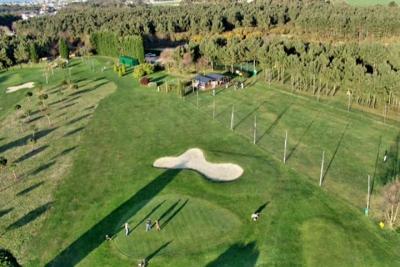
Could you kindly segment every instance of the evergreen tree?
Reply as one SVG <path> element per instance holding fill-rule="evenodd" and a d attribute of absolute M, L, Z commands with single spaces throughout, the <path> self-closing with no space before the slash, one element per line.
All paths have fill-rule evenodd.
<path fill-rule="evenodd" d="M 59 43 L 59 53 L 61 57 L 61 58 L 66 59 L 68 60 L 69 58 L 69 49 L 66 39 L 62 38 L 60 38 Z"/>
<path fill-rule="evenodd" d="M 35 44 L 36 43 L 31 43 L 29 49 L 29 51 L 30 61 L 34 63 L 38 63 L 39 59 L 38 53 L 37 52 L 37 48 Z"/>

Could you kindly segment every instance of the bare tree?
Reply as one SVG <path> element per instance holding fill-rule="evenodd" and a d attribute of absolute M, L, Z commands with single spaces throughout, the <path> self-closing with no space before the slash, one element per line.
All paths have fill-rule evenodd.
<path fill-rule="evenodd" d="M 391 229 L 393 229 L 397 227 L 400 223 L 398 219 L 398 215 L 400 207 L 400 182 L 397 178 L 395 181 L 387 185 L 384 190 L 384 198 L 383 209 L 386 222 Z"/>

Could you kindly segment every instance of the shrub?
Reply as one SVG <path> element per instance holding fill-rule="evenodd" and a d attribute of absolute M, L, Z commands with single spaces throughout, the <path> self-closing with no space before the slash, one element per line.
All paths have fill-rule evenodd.
<path fill-rule="evenodd" d="M 148 63 L 143 63 L 145 64 L 141 64 L 136 67 L 135 68 L 133 72 L 133 76 L 138 79 L 146 75 L 150 75 L 150 74 L 154 73 L 154 66 Z"/>
<path fill-rule="evenodd" d="M 142 77 L 139 81 L 141 85 L 145 85 L 145 86 L 149 84 L 150 82 L 149 78 L 145 77 Z"/>

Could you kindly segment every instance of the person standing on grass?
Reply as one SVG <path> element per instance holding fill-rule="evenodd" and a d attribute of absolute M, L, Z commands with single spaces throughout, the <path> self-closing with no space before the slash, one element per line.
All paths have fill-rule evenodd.
<path fill-rule="evenodd" d="M 151 229 L 152 224 L 151 219 L 148 219 L 146 223 L 146 232 L 150 231 Z"/>
<path fill-rule="evenodd" d="M 129 234 L 129 227 L 128 223 L 125 223 L 124 225 L 125 231 L 125 235 L 128 236 Z"/>
<path fill-rule="evenodd" d="M 161 229 L 159 222 L 159 220 L 156 220 L 155 223 L 157 232 L 158 231 L 162 230 Z"/>

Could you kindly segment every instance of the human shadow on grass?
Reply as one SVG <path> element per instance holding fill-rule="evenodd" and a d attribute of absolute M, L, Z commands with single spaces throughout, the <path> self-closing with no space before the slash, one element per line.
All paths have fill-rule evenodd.
<path fill-rule="evenodd" d="M 135 194 L 94 225 L 94 226 L 90 228 L 67 247 L 62 250 L 57 256 L 44 266 L 56 266 L 71 267 L 76 265 L 90 253 L 104 242 L 106 235 L 113 236 L 118 233 L 121 229 L 119 225 L 123 218 L 129 218 L 134 216 L 166 187 L 180 172 L 180 170 L 167 170 L 155 178 L 149 183 L 136 192 Z M 153 252 L 148 257 L 154 254 Z"/>
<path fill-rule="evenodd" d="M 238 122 L 234 127 L 235 130 L 242 122 L 243 122 L 253 114 L 262 106 L 267 102 L 265 101 L 264 101 L 252 110 L 240 120 Z"/>
<path fill-rule="evenodd" d="M 246 244 L 241 243 L 237 243 L 231 246 L 224 252 L 214 260 L 206 265 L 206 267 L 252 267 L 256 266 L 256 263 L 260 253 L 256 246 L 255 240 L 253 242 Z"/>
<path fill-rule="evenodd" d="M 48 210 L 51 207 L 52 203 L 53 202 L 49 202 L 31 211 L 13 223 L 9 225 L 6 229 L 6 231 L 13 230 L 24 226 L 35 220 Z"/>
<path fill-rule="evenodd" d="M 164 212 L 158 219 L 159 222 L 161 223 L 161 222 L 168 214 L 172 212 L 179 203 L 181 201 L 180 199 L 174 203 L 165 211 Z M 154 224 L 153 225 L 154 227 Z"/>
<path fill-rule="evenodd" d="M 77 133 L 85 129 L 85 127 L 80 127 L 78 128 L 73 130 L 66 133 L 63 137 L 68 137 Z"/>
<path fill-rule="evenodd" d="M 315 121 L 314 119 L 307 127 L 303 132 L 295 146 L 290 150 L 286 158 L 286 160 L 290 160 L 289 159 L 297 149 L 298 147 L 301 143 L 304 138 L 307 134 L 308 132 L 311 128 Z"/>
<path fill-rule="evenodd" d="M 294 103 L 295 102 L 292 102 L 284 108 L 278 115 L 274 121 L 272 123 L 260 136 L 256 141 L 257 144 L 260 140 L 262 140 L 264 136 L 271 132 L 277 125 L 282 118 L 287 112 Z"/>
<path fill-rule="evenodd" d="M 9 209 L 0 210 L 0 218 L 6 215 L 14 209 L 12 208 L 7 208 Z"/>
<path fill-rule="evenodd" d="M 33 135 L 29 134 L 21 138 L 0 146 L 0 153 L 3 153 L 11 149 L 26 145 L 32 136 Z M 35 139 L 36 141 L 46 136 L 55 130 L 59 128 L 58 127 L 54 127 L 56 128 L 53 128 L 42 130 L 36 133 L 35 134 Z"/>
<path fill-rule="evenodd" d="M 332 156 L 330 160 L 322 177 L 322 181 L 323 183 L 325 179 L 327 174 L 330 169 L 333 162 L 338 152 L 344 138 L 345 134 L 346 133 L 349 126 L 349 122 L 345 127 L 341 135 L 334 151 Z"/>
<path fill-rule="evenodd" d="M 253 212 L 255 213 L 261 213 L 267 206 L 270 202 L 268 201 L 266 202 L 259 207 Z"/>
<path fill-rule="evenodd" d="M 30 192 L 39 187 L 45 183 L 46 182 L 42 181 L 40 182 L 35 184 L 17 193 L 16 196 L 22 196 Z"/>
<path fill-rule="evenodd" d="M 148 213 L 144 216 L 142 220 L 141 220 L 133 227 L 131 231 L 133 231 L 142 224 L 149 218 L 150 218 L 151 215 L 165 203 L 165 200 L 162 201 L 162 202 L 157 205 Z"/>
<path fill-rule="evenodd" d="M 163 250 L 171 243 L 172 243 L 172 241 L 168 241 L 170 242 L 167 242 L 161 246 L 160 247 L 150 254 L 145 258 L 147 263 L 148 263 Z"/>
<path fill-rule="evenodd" d="M 50 146 L 48 145 L 44 145 L 27 153 L 23 155 L 14 161 L 14 163 L 20 163 L 35 156 L 39 154 L 45 150 Z"/>
<path fill-rule="evenodd" d="M 185 207 L 189 200 L 188 199 L 179 207 L 166 219 L 164 223 L 162 223 L 161 227 L 165 228 L 172 219 Z"/>
<path fill-rule="evenodd" d="M 29 175 L 36 175 L 48 169 L 56 163 L 56 161 L 51 161 L 45 164 L 41 165 L 34 170 L 29 173 Z"/>

